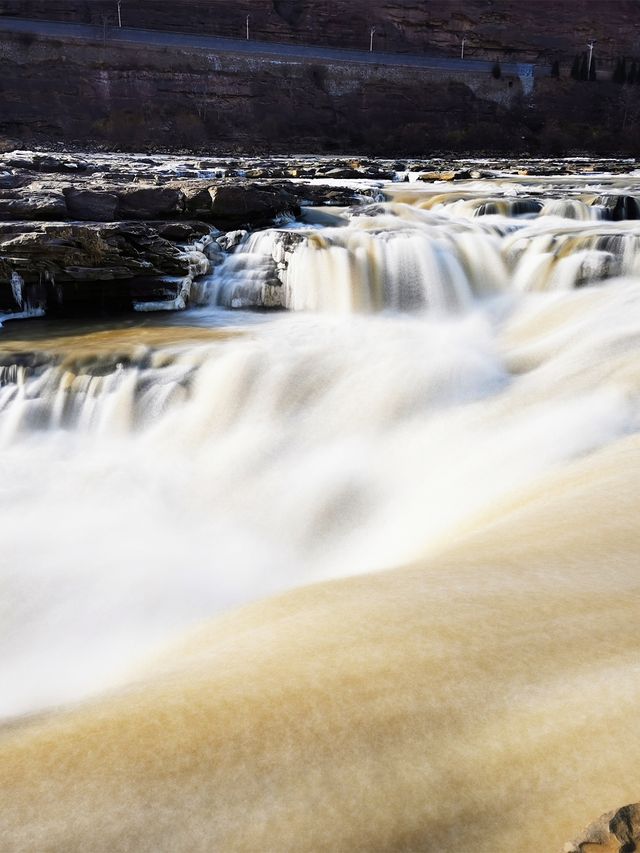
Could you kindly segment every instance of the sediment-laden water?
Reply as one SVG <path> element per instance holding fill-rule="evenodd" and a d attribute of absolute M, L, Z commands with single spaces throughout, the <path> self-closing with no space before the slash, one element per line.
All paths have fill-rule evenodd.
<path fill-rule="evenodd" d="M 639 178 L 629 174 L 614 191 L 592 176 L 546 186 L 521 177 L 452 187 L 386 187 L 388 201 L 337 214 L 332 225 L 295 224 L 251 233 L 196 285 L 198 306 L 179 316 L 181 324 L 43 333 L 35 344 L 8 323 L 0 333 L 0 510 L 2 521 L 0 673 L 0 771 L 3 850 L 261 850 L 557 851 L 589 819 L 640 796 L 639 664 L 640 555 L 640 221 L 632 219 Z"/>

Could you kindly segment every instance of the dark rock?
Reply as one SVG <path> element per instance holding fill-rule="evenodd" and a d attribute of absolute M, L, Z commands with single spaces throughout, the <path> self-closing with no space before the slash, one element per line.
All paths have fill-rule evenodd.
<path fill-rule="evenodd" d="M 13 189 L 24 186 L 30 182 L 30 179 L 26 176 L 8 173 L 4 174 L 0 174 L 0 189 Z"/>
<path fill-rule="evenodd" d="M 145 187 L 138 189 L 126 189 L 118 192 L 119 203 L 119 216 L 124 219 L 128 218 L 143 219 L 151 219 L 177 216 L 185 211 L 185 199 L 183 194 L 180 190 L 164 187 Z"/>
<path fill-rule="evenodd" d="M 78 190 L 70 186 L 64 190 L 64 195 L 68 212 L 72 218 L 89 221 L 113 221 L 116 217 L 119 201 L 115 194 L 91 190 Z"/>
<path fill-rule="evenodd" d="M 10 282 L 12 273 L 17 272 L 27 282 L 38 282 L 45 273 L 57 282 L 82 280 L 87 281 L 122 279 L 143 276 L 186 276 L 189 272 L 189 262 L 179 246 L 159 236 L 157 229 L 146 223 L 117 223 L 99 226 L 79 224 L 16 223 L 8 228 L 0 223 L 0 284 Z"/>
<path fill-rule="evenodd" d="M 638 198 L 628 195 L 602 195 L 593 202 L 594 206 L 602 206 L 609 214 L 609 218 L 615 221 L 630 220 L 635 220 L 640 219 L 640 204 Z"/>
<path fill-rule="evenodd" d="M 26 191 L 20 194 L 16 189 L 0 194 L 0 219 L 16 220 L 20 219 L 33 220 L 65 220 L 67 216 L 67 207 L 62 192 L 50 192 Z"/>
<path fill-rule="evenodd" d="M 167 240 L 184 242 L 196 240 L 204 235 L 209 233 L 210 228 L 202 222 L 187 222 L 170 222 L 158 224 L 157 229 L 159 235 Z"/>
<path fill-rule="evenodd" d="M 300 211 L 299 204 L 293 195 L 284 190 L 261 188 L 255 185 L 226 184 L 210 188 L 211 205 L 210 214 L 211 221 L 218 227 L 224 228 L 243 225 L 255 226 L 272 224 L 276 217 L 283 214 L 298 215 Z"/>

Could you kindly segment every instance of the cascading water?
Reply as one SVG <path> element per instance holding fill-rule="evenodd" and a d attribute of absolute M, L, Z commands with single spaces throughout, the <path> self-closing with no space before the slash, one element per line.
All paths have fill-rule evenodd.
<path fill-rule="evenodd" d="M 341 227 L 270 229 L 248 236 L 209 279 L 204 293 L 211 303 L 230 308 L 262 307 L 343 314 L 368 313 L 385 310 L 415 311 L 426 310 L 449 311 L 467 308 L 479 297 L 495 295 L 508 290 L 541 290 L 570 289 L 617 276 L 639 274 L 640 224 L 634 221 L 609 222 L 606 207 L 590 206 L 579 200 L 555 200 L 544 203 L 529 199 L 459 200 L 446 205 L 440 196 L 434 201 L 411 204 L 391 202 L 352 212 Z"/>
<path fill-rule="evenodd" d="M 0 714 L 11 721 L 0 734 L 0 823 L 18 849 L 191 850 L 472 850 L 486 853 L 559 848 L 584 819 L 638 797 L 637 664 L 637 463 L 640 451 L 640 224 L 599 215 L 612 188 L 574 184 L 568 199 L 550 199 L 545 185 L 480 191 L 413 187 L 402 198 L 346 212 L 341 225 L 276 227 L 237 237 L 194 255 L 190 302 L 236 308 L 285 308 L 250 324 L 245 313 L 227 310 L 224 333 L 191 337 L 208 312 L 196 307 L 142 339 L 146 327 L 78 335 L 68 346 L 54 336 L 26 344 L 6 326 L 0 354 L 0 516 L 2 520 Z"/>

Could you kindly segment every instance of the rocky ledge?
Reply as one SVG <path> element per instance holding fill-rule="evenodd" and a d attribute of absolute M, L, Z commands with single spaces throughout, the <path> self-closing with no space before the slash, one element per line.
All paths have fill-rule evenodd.
<path fill-rule="evenodd" d="M 606 853 L 632 853 L 640 848 L 640 803 L 635 803 L 605 814 L 591 824 L 575 839 L 564 846 L 563 853 Z"/>
<path fill-rule="evenodd" d="M 67 155 L 9 152 L 0 157 L 0 313 L 15 315 L 92 313 L 119 310 L 180 310 L 190 303 L 194 282 L 209 273 L 247 230 L 294 220 L 308 206 L 348 206 L 380 196 L 370 184 L 353 184 L 356 178 L 389 177 L 389 173 L 342 164 L 308 163 L 301 170 L 315 180 L 276 180 L 274 175 L 284 175 L 286 168 L 218 161 L 183 163 L 156 158 L 101 158 L 94 160 Z M 350 178 L 350 184 L 322 184 L 317 176 L 345 181 Z"/>

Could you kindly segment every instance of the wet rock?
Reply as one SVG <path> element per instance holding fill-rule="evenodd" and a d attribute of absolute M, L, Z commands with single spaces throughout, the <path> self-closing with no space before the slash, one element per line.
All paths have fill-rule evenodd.
<path fill-rule="evenodd" d="M 542 209 L 544 205 L 541 200 L 533 198 L 521 198 L 513 200 L 509 199 L 495 200 L 488 201 L 480 205 L 476 210 L 476 215 L 479 216 L 495 214 L 499 214 L 507 212 L 509 216 L 520 216 L 534 214 L 538 214 Z"/>
<path fill-rule="evenodd" d="M 225 251 L 229 251 L 233 248 L 240 244 L 247 234 L 247 231 L 243 229 L 231 231 L 217 238 L 216 242 L 219 247 Z"/>
<path fill-rule="evenodd" d="M 631 853 L 636 850 L 640 844 L 640 803 L 625 806 L 617 811 L 608 812 L 592 823 L 575 839 L 564 846 L 563 853 L 610 853 Z"/>
<path fill-rule="evenodd" d="M 425 172 L 419 175 L 419 180 L 424 182 L 445 181 L 453 181 L 456 175 L 454 171 L 451 170 L 447 171 L 433 171 Z"/>
<path fill-rule="evenodd" d="M 603 207 L 607 212 L 609 218 L 615 221 L 630 220 L 635 220 L 640 219 L 640 202 L 638 198 L 628 195 L 602 195 L 594 200 L 593 205 Z"/>
<path fill-rule="evenodd" d="M 335 166 L 327 169 L 318 169 L 317 173 L 319 177 L 335 179 L 346 179 L 353 180 L 362 179 L 366 176 L 357 169 L 346 167 Z"/>

